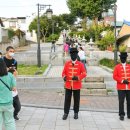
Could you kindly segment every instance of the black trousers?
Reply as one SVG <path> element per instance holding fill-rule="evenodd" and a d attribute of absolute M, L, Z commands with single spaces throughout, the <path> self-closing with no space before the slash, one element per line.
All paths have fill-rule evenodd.
<path fill-rule="evenodd" d="M 120 115 L 125 116 L 124 107 L 124 102 L 126 97 L 127 107 L 127 116 L 130 116 L 130 90 L 118 90 L 118 94 L 119 104 L 119 116 L 122 116 Z"/>
<path fill-rule="evenodd" d="M 18 95 L 14 97 L 13 98 L 13 102 L 14 112 L 14 116 L 17 116 L 19 111 L 20 111 L 21 107 L 21 105 Z"/>
<path fill-rule="evenodd" d="M 72 93 L 73 92 L 74 106 L 73 105 L 74 113 L 78 113 L 79 111 L 80 97 L 80 90 L 79 90 L 65 89 L 65 95 L 64 108 L 64 113 L 68 114 L 69 113 L 71 101 Z"/>

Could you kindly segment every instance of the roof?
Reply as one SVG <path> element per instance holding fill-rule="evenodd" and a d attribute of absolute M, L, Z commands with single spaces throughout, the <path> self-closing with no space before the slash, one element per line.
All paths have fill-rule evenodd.
<path fill-rule="evenodd" d="M 123 23 L 122 21 L 116 21 L 116 27 L 122 27 Z M 113 22 L 111 22 L 111 26 L 114 26 L 115 23 Z"/>
<path fill-rule="evenodd" d="M 17 19 L 26 19 L 26 17 L 17 17 Z"/>
<path fill-rule="evenodd" d="M 123 24 L 117 37 L 117 43 L 120 44 L 120 42 L 121 42 L 129 37 L 130 37 L 130 22 L 124 20 Z"/>

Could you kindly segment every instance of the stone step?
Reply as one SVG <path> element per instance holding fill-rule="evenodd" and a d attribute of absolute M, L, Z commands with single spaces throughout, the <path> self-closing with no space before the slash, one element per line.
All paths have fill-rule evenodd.
<path fill-rule="evenodd" d="M 81 95 L 107 95 L 107 90 L 105 89 L 81 89 Z"/>
<path fill-rule="evenodd" d="M 106 87 L 105 83 L 93 82 L 85 82 L 87 83 L 83 83 L 83 88 L 90 89 L 106 89 Z"/>
<path fill-rule="evenodd" d="M 106 89 L 83 89 L 82 87 L 80 94 L 82 96 L 86 96 L 91 95 L 89 96 L 94 95 L 92 96 L 96 95 L 103 96 L 108 95 L 108 94 Z M 60 88 L 56 88 L 58 87 L 54 88 L 55 87 L 51 88 L 43 88 L 45 89 L 41 88 L 38 88 L 34 87 L 36 88 L 32 88 L 22 87 L 23 88 L 18 87 L 18 90 L 25 90 L 38 91 L 42 91 L 47 92 L 45 91 L 50 92 L 56 92 L 63 95 L 65 92 L 65 91 L 64 87 Z"/>
<path fill-rule="evenodd" d="M 104 82 L 104 78 L 102 77 L 87 77 L 82 81 L 87 82 Z"/>
<path fill-rule="evenodd" d="M 39 88 L 43 89 L 48 88 L 63 88 L 64 86 L 64 82 L 46 82 L 42 81 L 40 82 L 36 81 L 34 82 L 29 81 L 31 82 L 26 81 L 28 82 L 17 82 L 17 86 L 20 88 L 24 88 L 22 87 L 27 88 Z M 101 83 L 103 84 L 99 83 L 83 83 L 83 89 L 106 89 L 106 88 L 105 84 Z"/>
<path fill-rule="evenodd" d="M 17 82 L 29 82 L 33 83 L 34 82 L 62 82 L 63 81 L 62 77 L 49 77 L 35 76 L 18 76 L 17 78 Z M 96 82 L 104 82 L 104 78 L 102 77 L 87 77 L 82 81 L 84 82 L 88 83 L 86 82 L 93 82 L 91 83 Z"/>

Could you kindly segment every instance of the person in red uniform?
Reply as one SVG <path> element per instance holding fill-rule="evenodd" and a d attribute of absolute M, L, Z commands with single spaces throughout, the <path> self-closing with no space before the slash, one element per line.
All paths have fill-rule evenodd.
<path fill-rule="evenodd" d="M 64 80 L 65 84 L 65 93 L 64 110 L 64 114 L 62 119 L 65 120 L 67 119 L 69 112 L 71 101 L 71 97 L 73 92 L 74 104 L 74 119 L 78 119 L 79 106 L 80 102 L 80 90 L 82 86 L 81 81 L 82 83 L 82 79 L 86 77 L 86 71 L 84 67 L 83 63 L 77 60 L 78 55 L 78 51 L 77 48 L 71 48 L 70 53 L 71 60 L 67 61 L 64 66 L 63 73 L 62 71 L 62 76 Z"/>
<path fill-rule="evenodd" d="M 117 81 L 118 98 L 119 100 L 119 118 L 120 120 L 124 120 L 125 113 L 124 110 L 124 101 L 126 97 L 127 105 L 127 116 L 129 120 L 130 118 L 130 64 L 128 64 L 126 63 L 127 57 L 127 55 L 128 57 L 127 52 L 123 52 L 119 55 L 120 57 L 121 63 L 115 66 L 113 73 L 113 79 Z"/>

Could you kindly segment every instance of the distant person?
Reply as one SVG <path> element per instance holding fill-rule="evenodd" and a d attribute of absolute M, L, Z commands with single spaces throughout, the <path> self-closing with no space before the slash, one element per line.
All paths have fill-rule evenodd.
<path fill-rule="evenodd" d="M 69 50 L 69 46 L 67 42 L 65 42 L 64 45 L 64 50 L 65 56 L 68 56 Z"/>
<path fill-rule="evenodd" d="M 126 97 L 127 107 L 127 118 L 130 119 L 130 64 L 128 64 L 126 63 L 127 57 L 127 55 L 128 57 L 127 52 L 123 52 L 119 54 L 121 62 L 121 63 L 115 66 L 113 73 L 113 79 L 117 81 L 118 98 L 119 102 L 119 118 L 120 120 L 124 120 L 125 113 L 124 108 L 124 101 Z"/>
<path fill-rule="evenodd" d="M 76 47 L 77 49 L 79 44 L 78 42 L 79 41 L 75 40 L 75 43 L 74 43 Z"/>
<path fill-rule="evenodd" d="M 56 40 L 53 40 L 52 42 L 51 49 L 51 53 L 52 51 L 53 49 L 55 53 L 55 44 Z"/>
<path fill-rule="evenodd" d="M 8 46 L 6 49 L 6 54 L 3 58 L 4 62 L 5 61 L 7 68 L 8 72 L 11 72 L 16 78 L 17 74 L 17 61 L 13 58 L 14 54 L 14 48 L 12 46 Z M 20 99 L 19 101 L 18 91 L 16 90 L 17 91 L 12 91 L 13 99 L 14 113 L 14 118 L 15 120 L 19 120 L 18 114 L 21 108 Z"/>
<path fill-rule="evenodd" d="M 80 61 L 77 60 L 78 52 L 77 48 L 71 48 L 70 53 L 71 60 L 67 61 L 64 66 L 64 68 L 62 74 L 63 79 L 65 83 L 65 93 L 64 110 L 64 114 L 62 118 L 64 120 L 66 120 L 68 116 L 70 108 L 72 94 L 73 92 L 74 104 L 74 119 L 78 119 L 78 115 L 80 102 L 80 90 L 82 87 L 82 79 L 86 77 L 86 73 L 85 69 L 83 65 Z"/>
<path fill-rule="evenodd" d="M 2 130 L 3 124 L 4 121 L 5 130 L 16 130 L 15 121 L 14 122 L 13 112 L 13 108 L 14 110 L 12 103 L 13 105 L 13 99 L 11 90 L 12 91 L 16 91 L 15 85 L 16 87 L 16 81 L 13 75 L 9 72 L 7 72 L 6 64 L 5 63 L 1 57 L 0 60 L 0 130 Z"/>
<path fill-rule="evenodd" d="M 87 72 L 86 65 L 86 58 L 85 53 L 82 47 L 81 46 L 77 49 L 79 49 L 78 55 L 81 62 L 83 63 L 86 70 Z"/>

